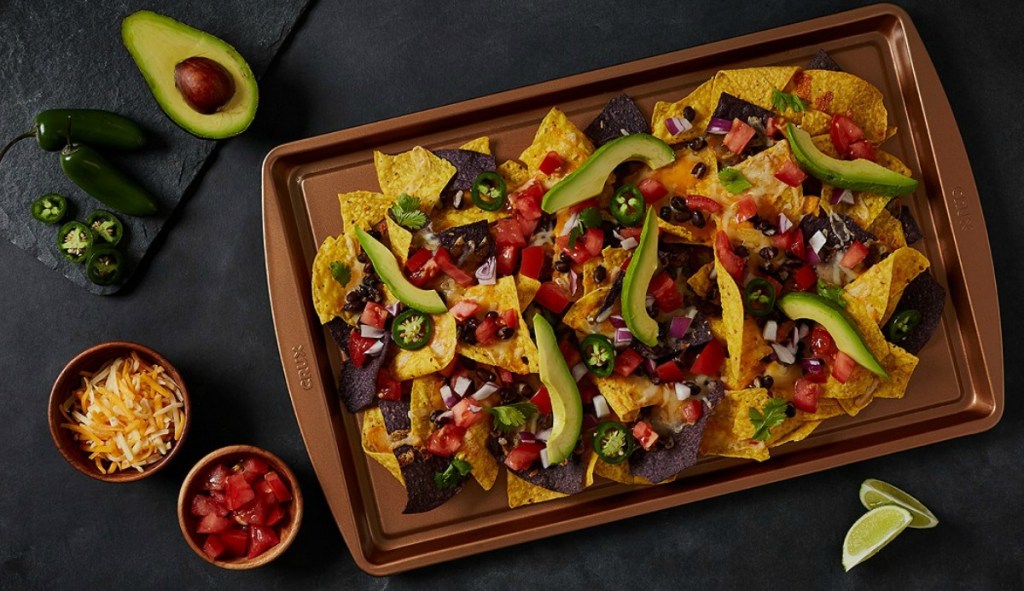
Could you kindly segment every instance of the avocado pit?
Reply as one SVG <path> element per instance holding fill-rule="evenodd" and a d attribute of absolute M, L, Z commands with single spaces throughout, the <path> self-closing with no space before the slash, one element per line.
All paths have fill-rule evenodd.
<path fill-rule="evenodd" d="M 189 106 L 199 113 L 208 115 L 216 112 L 231 100 L 235 93 L 235 86 L 233 78 L 224 66 L 209 58 L 195 56 L 186 59 L 176 65 L 174 70 L 175 86 Z"/>

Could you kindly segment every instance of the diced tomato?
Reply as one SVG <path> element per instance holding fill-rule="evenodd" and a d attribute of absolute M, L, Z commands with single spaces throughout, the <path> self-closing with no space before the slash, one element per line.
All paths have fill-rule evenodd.
<path fill-rule="evenodd" d="M 543 189 L 541 183 L 533 183 L 530 190 L 513 193 L 509 199 L 518 215 L 526 220 L 538 220 L 543 214 L 541 205 L 543 194 Z M 540 187 L 540 190 L 532 189 L 532 187 Z"/>
<path fill-rule="evenodd" d="M 583 404 L 590 404 L 599 393 L 598 389 L 589 376 L 586 376 L 577 383 L 581 400 Z"/>
<path fill-rule="evenodd" d="M 268 464 L 261 458 L 254 456 L 249 456 L 242 463 L 242 472 L 243 476 L 247 482 L 251 483 L 263 476 L 269 469 Z"/>
<path fill-rule="evenodd" d="M 810 334 L 810 343 L 811 349 L 815 356 L 825 359 L 830 359 L 835 356 L 838 350 L 834 341 L 830 334 L 825 328 L 820 325 L 815 325 Z"/>
<path fill-rule="evenodd" d="M 418 271 L 432 258 L 433 254 L 428 248 L 419 248 L 414 254 L 407 259 L 406 264 L 406 268 L 410 273 L 414 273 Z"/>
<path fill-rule="evenodd" d="M 521 247 L 526 245 L 526 240 L 520 225 L 514 218 L 505 218 L 495 223 L 494 229 L 495 239 L 496 243 L 499 247 L 509 245 Z"/>
<path fill-rule="evenodd" d="M 499 381 L 504 384 L 512 384 L 514 380 L 513 376 L 511 372 L 503 368 L 495 368 L 498 374 Z"/>
<path fill-rule="evenodd" d="M 514 274 L 518 263 L 520 247 L 512 245 L 505 245 L 498 247 L 496 262 L 496 273 L 500 276 L 508 276 Z"/>
<path fill-rule="evenodd" d="M 226 505 L 228 509 L 233 511 L 238 509 L 255 498 L 255 493 L 250 485 L 241 473 L 233 473 L 227 480 L 225 490 Z"/>
<path fill-rule="evenodd" d="M 793 278 L 796 289 L 802 291 L 806 291 L 815 287 L 817 282 L 817 275 L 814 269 L 811 265 L 803 265 L 794 272 Z"/>
<path fill-rule="evenodd" d="M 250 530 L 249 550 L 247 556 L 249 558 L 255 558 L 279 543 L 279 537 L 273 528 L 265 526 L 252 526 Z"/>
<path fill-rule="evenodd" d="M 539 279 L 544 267 L 545 259 L 544 247 L 539 245 L 525 247 L 521 252 L 520 274 L 535 279 Z"/>
<path fill-rule="evenodd" d="M 599 256 L 602 250 L 604 239 L 604 233 L 602 229 L 598 228 L 588 228 L 583 237 L 583 245 L 587 252 L 593 257 Z"/>
<path fill-rule="evenodd" d="M 276 498 L 273 497 L 273 491 L 268 482 L 263 478 L 251 484 L 257 493 L 257 498 L 264 497 L 272 498 L 276 504 Z"/>
<path fill-rule="evenodd" d="M 450 277 L 463 287 L 467 287 L 476 283 L 475 277 L 464 271 L 455 264 L 447 250 L 442 247 L 435 252 L 434 259 L 441 271 Z"/>
<path fill-rule="evenodd" d="M 277 501 L 282 503 L 291 500 L 292 496 L 284 480 L 274 471 L 270 471 L 265 476 L 265 480 L 269 485 Z"/>
<path fill-rule="evenodd" d="M 517 213 L 514 218 L 518 223 L 525 238 L 527 239 L 531 238 L 541 218 L 527 219 Z"/>
<path fill-rule="evenodd" d="M 535 295 L 535 300 L 538 304 L 552 312 L 558 314 L 565 310 L 569 302 L 569 296 L 563 288 L 556 283 L 549 281 L 542 284 Z"/>
<path fill-rule="evenodd" d="M 703 413 L 703 402 L 697 398 L 690 398 L 683 402 L 682 410 L 683 418 L 689 423 L 695 423 L 700 419 Z"/>
<path fill-rule="evenodd" d="M 846 252 L 840 261 L 840 265 L 848 269 L 852 269 L 861 263 L 865 259 L 868 254 L 868 248 L 862 243 L 858 241 L 854 241 L 848 248 Z"/>
<path fill-rule="evenodd" d="M 539 460 L 541 451 L 545 448 L 545 444 L 537 442 L 531 443 L 520 443 L 513 449 L 508 454 L 505 459 L 504 464 L 511 470 L 515 472 L 520 472 L 526 470 L 535 462 Z"/>
<path fill-rule="evenodd" d="M 593 257 L 584 245 L 584 241 L 582 237 L 576 239 L 574 246 L 569 247 L 569 235 L 556 237 L 556 247 L 566 254 L 574 263 L 582 265 Z"/>
<path fill-rule="evenodd" d="M 542 160 L 537 168 L 546 175 L 550 175 L 556 172 L 564 165 L 565 161 L 556 151 L 549 151 Z"/>
<path fill-rule="evenodd" d="M 710 376 L 714 376 L 718 375 L 725 358 L 725 349 L 718 340 L 712 339 L 697 356 L 690 370 L 693 374 Z"/>
<path fill-rule="evenodd" d="M 483 410 L 476 400 L 467 397 L 459 401 L 452 409 L 454 416 L 454 423 L 459 427 L 466 429 L 476 424 L 481 422 L 488 416 Z M 476 407 L 476 412 L 473 411 L 473 407 Z"/>
<path fill-rule="evenodd" d="M 742 154 L 742 153 L 756 133 L 753 127 L 737 118 L 734 118 L 731 128 L 723 140 L 723 145 L 727 148 L 734 154 Z"/>
<path fill-rule="evenodd" d="M 726 270 L 736 281 L 741 281 L 746 267 L 746 260 L 734 254 L 728 235 L 722 231 L 718 231 L 716 237 L 715 248 L 719 259 Z"/>
<path fill-rule="evenodd" d="M 462 322 L 471 317 L 475 316 L 481 306 L 475 301 L 471 299 L 462 299 L 452 306 L 450 312 L 458 322 Z"/>
<path fill-rule="evenodd" d="M 658 438 L 658 434 L 653 429 L 649 423 L 645 421 L 639 421 L 634 426 L 632 432 L 634 436 L 645 450 L 650 450 L 654 445 Z"/>
<path fill-rule="evenodd" d="M 864 139 L 864 135 L 862 129 L 848 116 L 841 114 L 834 114 L 830 123 L 830 134 L 833 145 L 842 158 L 849 155 L 850 146 L 854 143 Z"/>
<path fill-rule="evenodd" d="M 781 136 L 781 132 L 779 128 L 776 124 L 776 120 L 775 117 L 769 117 L 766 124 L 765 128 L 765 132 L 768 137 L 776 137 Z"/>
<path fill-rule="evenodd" d="M 465 430 L 452 422 L 446 424 L 439 429 L 430 434 L 427 441 L 427 448 L 430 453 L 442 457 L 452 457 L 462 446 Z"/>
<path fill-rule="evenodd" d="M 571 369 L 582 360 L 578 347 L 571 342 L 568 338 L 561 340 L 558 346 L 567 366 Z"/>
<path fill-rule="evenodd" d="M 365 306 L 362 314 L 360 318 L 360 322 L 365 325 L 380 329 L 384 329 L 385 324 L 388 316 L 388 311 L 384 306 L 372 301 L 368 301 Z"/>
<path fill-rule="evenodd" d="M 625 227 L 617 231 L 624 238 L 622 239 L 634 238 L 638 240 L 641 236 L 642 232 L 642 227 Z M 626 267 L 625 263 L 622 268 Z"/>
<path fill-rule="evenodd" d="M 796 380 L 794 387 L 794 398 L 793 402 L 795 407 L 800 410 L 809 413 L 813 413 L 817 412 L 818 400 L 821 394 L 821 386 L 806 379 L 801 378 Z"/>
<path fill-rule="evenodd" d="M 675 360 L 669 360 L 657 366 L 656 371 L 658 378 L 664 383 L 679 382 L 685 380 L 685 374 L 678 364 Z"/>
<path fill-rule="evenodd" d="M 230 528 L 233 522 L 226 517 L 217 515 L 216 513 L 209 513 L 201 519 L 197 527 L 197 533 L 204 534 L 219 533 L 225 531 Z"/>
<path fill-rule="evenodd" d="M 500 316 L 504 325 L 515 330 L 519 327 L 519 315 L 518 310 L 510 308 L 502 311 Z"/>
<path fill-rule="evenodd" d="M 197 494 L 192 498 L 191 507 L 191 514 L 198 517 L 203 517 L 211 513 L 221 516 L 226 516 L 228 512 L 227 508 L 214 501 L 210 496 L 203 494 Z"/>
<path fill-rule="evenodd" d="M 286 515 L 286 513 L 280 505 L 274 504 L 267 511 L 264 521 L 266 526 L 276 526 Z"/>
<path fill-rule="evenodd" d="M 421 252 L 426 252 L 431 258 L 426 261 L 415 270 L 408 273 L 408 280 L 414 285 L 422 288 L 435 278 L 440 271 L 437 261 L 429 250 L 422 248 L 413 256 L 419 256 Z"/>
<path fill-rule="evenodd" d="M 801 169 L 797 163 L 790 159 L 774 174 L 775 178 L 784 183 L 792 187 L 800 186 L 807 177 L 807 174 Z"/>
<path fill-rule="evenodd" d="M 741 223 L 754 217 L 758 212 L 758 207 L 756 202 L 752 196 L 747 195 L 738 202 L 735 217 L 736 222 Z"/>
<path fill-rule="evenodd" d="M 717 213 L 721 212 L 723 208 L 722 205 L 713 199 L 701 195 L 693 194 L 689 194 L 685 196 L 685 201 L 688 209 L 700 211 L 708 213 Z"/>
<path fill-rule="evenodd" d="M 498 340 L 497 333 L 499 326 L 495 319 L 489 318 L 485 318 L 477 327 L 475 331 L 475 336 L 478 344 L 484 346 L 490 345 Z"/>
<path fill-rule="evenodd" d="M 509 197 L 510 201 L 514 203 L 521 199 L 528 199 L 540 203 L 546 191 L 546 189 L 543 184 L 536 180 L 531 180 L 520 189 L 512 193 Z"/>
<path fill-rule="evenodd" d="M 675 282 L 667 272 L 661 272 L 653 277 L 649 285 L 648 292 L 655 300 L 659 311 L 668 313 L 683 306 L 683 296 Z"/>
<path fill-rule="evenodd" d="M 664 197 L 668 194 L 668 190 L 663 183 L 653 178 L 645 178 L 636 185 L 647 204 L 652 205 Z"/>
<path fill-rule="evenodd" d="M 538 413 L 542 415 L 550 414 L 552 411 L 550 396 L 546 386 L 542 386 L 530 399 L 530 402 L 538 408 Z"/>
<path fill-rule="evenodd" d="M 865 139 L 851 144 L 847 154 L 850 159 L 865 159 L 871 161 L 876 161 L 877 155 L 875 145 Z"/>
<path fill-rule="evenodd" d="M 845 383 L 849 378 L 857 364 L 853 358 L 841 351 L 837 351 L 834 362 L 832 365 L 832 375 L 839 383 Z"/>
<path fill-rule="evenodd" d="M 210 471 L 203 486 L 204 489 L 208 490 L 223 491 L 227 479 L 230 474 L 229 470 L 222 464 L 218 464 Z"/>
<path fill-rule="evenodd" d="M 360 331 L 355 328 L 350 335 L 348 343 L 348 351 L 350 359 L 357 368 L 361 367 L 365 362 L 366 357 L 365 352 L 378 341 L 377 340 L 361 336 Z"/>
<path fill-rule="evenodd" d="M 643 357 L 633 349 L 627 348 L 617 355 L 614 368 L 615 373 L 626 378 L 633 373 L 643 362 Z"/>
<path fill-rule="evenodd" d="M 400 381 L 394 378 L 387 369 L 381 368 L 377 376 L 376 387 L 377 397 L 382 400 L 400 401 L 402 397 L 402 386 Z"/>
<path fill-rule="evenodd" d="M 211 560 L 216 560 L 224 554 L 227 548 L 224 542 L 217 535 L 210 535 L 205 541 L 203 547 L 203 551 Z"/>
<path fill-rule="evenodd" d="M 216 535 L 216 536 L 226 547 L 228 554 L 234 557 L 240 557 L 245 556 L 248 543 L 249 535 L 246 531 L 239 529 L 231 529 Z"/>
<path fill-rule="evenodd" d="M 265 517 L 270 505 L 275 503 L 269 503 L 260 497 L 256 497 L 253 501 L 238 509 L 234 513 L 234 519 L 239 522 L 245 525 L 265 525 Z"/>
<path fill-rule="evenodd" d="M 801 227 L 790 228 L 787 234 L 791 234 L 790 243 L 785 249 L 788 252 L 793 255 L 802 259 L 806 259 L 806 247 Z"/>

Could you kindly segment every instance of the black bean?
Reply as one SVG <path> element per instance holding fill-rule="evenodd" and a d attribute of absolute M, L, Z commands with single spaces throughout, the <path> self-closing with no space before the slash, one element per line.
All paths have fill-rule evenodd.
<path fill-rule="evenodd" d="M 598 283 L 603 283 L 607 277 L 607 272 L 606 268 L 602 265 L 598 265 L 594 270 L 593 275 L 594 281 Z"/>
<path fill-rule="evenodd" d="M 778 254 L 778 249 L 773 246 L 767 246 L 760 249 L 759 253 L 760 257 L 766 260 L 771 260 L 775 258 Z"/>
<path fill-rule="evenodd" d="M 475 317 L 470 317 L 464 321 L 463 325 L 467 330 L 471 330 L 475 331 L 475 329 L 479 326 L 479 322 Z"/>
<path fill-rule="evenodd" d="M 785 412 L 786 416 L 791 418 L 795 416 L 796 413 L 796 409 L 792 402 L 787 403 Z"/>
<path fill-rule="evenodd" d="M 698 384 L 692 381 L 686 381 L 682 383 L 689 388 L 691 396 L 698 395 L 701 393 L 702 389 Z"/>
<path fill-rule="evenodd" d="M 741 244 L 740 244 L 733 247 L 734 254 L 742 258 L 746 258 L 749 254 L 749 251 L 747 247 Z"/>
<path fill-rule="evenodd" d="M 430 419 L 436 426 L 440 427 L 452 420 L 452 416 L 442 416 L 448 411 L 437 410 L 431 411 Z"/>
<path fill-rule="evenodd" d="M 516 392 L 520 397 L 529 397 L 532 392 L 532 388 L 528 383 L 524 382 L 517 382 L 515 386 Z"/>
<path fill-rule="evenodd" d="M 774 379 L 771 375 L 765 374 L 766 375 L 760 376 L 762 384 L 761 388 L 762 387 L 767 389 L 774 387 Z"/>
<path fill-rule="evenodd" d="M 377 240 L 381 240 L 382 236 L 381 232 L 375 229 L 371 229 L 366 233 L 368 234 Z"/>
<path fill-rule="evenodd" d="M 360 252 L 357 256 L 357 261 L 361 263 L 368 263 L 369 259 L 368 254 L 367 256 L 365 252 L 360 251 Z"/>
<path fill-rule="evenodd" d="M 775 266 L 769 261 L 765 261 L 758 267 L 763 273 L 771 275 L 775 272 Z"/>
<path fill-rule="evenodd" d="M 343 308 L 344 311 L 353 312 L 359 310 L 361 306 L 356 302 L 349 302 L 344 305 Z"/>
<path fill-rule="evenodd" d="M 691 150 L 695 151 L 699 151 L 706 147 L 707 143 L 703 136 L 699 136 L 690 141 L 688 145 Z"/>
<path fill-rule="evenodd" d="M 692 215 L 691 223 L 697 228 L 702 228 L 706 226 L 706 221 L 705 217 L 703 213 L 699 211 L 694 211 Z"/>
<path fill-rule="evenodd" d="M 499 339 L 503 340 L 507 340 L 512 338 L 516 330 L 508 326 L 504 326 L 498 330 L 498 335 Z"/>
<path fill-rule="evenodd" d="M 360 298 L 359 294 L 355 291 L 351 291 L 347 293 L 345 298 L 346 302 L 354 302 L 360 299 Z"/>
<path fill-rule="evenodd" d="M 694 108 L 688 105 L 683 108 L 682 114 L 683 118 L 692 123 L 694 119 L 696 114 Z"/>
<path fill-rule="evenodd" d="M 666 221 L 670 221 L 672 216 L 671 208 L 667 206 L 662 206 L 659 211 L 659 217 Z"/>
<path fill-rule="evenodd" d="M 362 269 L 364 273 L 368 274 L 373 272 L 373 267 L 372 263 L 368 263 L 364 264 Z"/>
<path fill-rule="evenodd" d="M 568 265 L 571 264 L 572 260 L 567 253 L 563 252 L 560 255 L 558 260 Z"/>
<path fill-rule="evenodd" d="M 687 211 L 687 206 L 685 201 L 686 200 L 679 196 L 673 196 L 670 200 L 670 206 L 677 211 Z"/>
<path fill-rule="evenodd" d="M 570 270 L 570 265 L 560 260 L 553 262 L 553 269 L 561 273 L 566 273 Z"/>
<path fill-rule="evenodd" d="M 698 162 L 691 170 L 691 174 L 698 179 L 702 179 L 707 172 L 708 168 L 706 164 L 702 162 Z"/>
<path fill-rule="evenodd" d="M 484 382 L 494 382 L 495 378 L 495 374 L 489 370 L 483 368 L 479 368 L 476 372 L 477 377 Z"/>
<path fill-rule="evenodd" d="M 485 319 L 496 320 L 499 316 L 498 312 L 493 310 L 489 311 L 485 314 Z"/>
<path fill-rule="evenodd" d="M 679 211 L 674 214 L 673 218 L 675 222 L 680 223 L 686 222 L 691 220 L 692 216 L 691 212 L 687 211 Z"/>

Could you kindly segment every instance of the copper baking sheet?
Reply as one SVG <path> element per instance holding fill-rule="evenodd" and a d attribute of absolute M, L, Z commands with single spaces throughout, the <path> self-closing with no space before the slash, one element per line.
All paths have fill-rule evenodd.
<path fill-rule="evenodd" d="M 306 447 L 336 521 L 357 564 L 371 574 L 384 575 L 620 519 L 988 429 L 997 423 L 1003 410 L 1004 378 L 998 303 L 990 250 L 978 195 L 962 140 L 935 69 L 909 16 L 896 6 L 874 6 L 526 87 L 279 146 L 266 157 L 263 172 L 265 250 L 273 315 L 286 381 Z M 721 68 L 806 63 L 818 48 L 825 48 L 843 67 L 880 87 L 899 132 L 885 147 L 907 162 L 923 183 L 910 202 L 927 238 L 918 245 L 930 259 L 938 281 L 948 287 L 948 300 L 941 327 L 921 355 L 921 363 L 903 400 L 879 400 L 856 417 L 829 420 L 807 440 L 775 449 L 767 463 L 707 458 L 674 483 L 653 487 L 630 487 L 603 481 L 575 496 L 514 510 L 507 509 L 502 478 L 489 494 L 472 485 L 440 509 L 421 515 L 401 515 L 406 493 L 393 478 L 361 453 L 357 418 L 341 410 L 337 395 L 338 354 L 318 322 L 310 301 L 310 268 L 318 243 L 342 229 L 336 193 L 377 187 L 371 150 L 394 153 L 419 145 L 432 149 L 455 146 L 487 134 L 499 159 L 518 156 L 548 108 L 558 106 L 583 127 L 612 95 L 625 91 L 649 114 L 657 99 L 677 100 Z"/>

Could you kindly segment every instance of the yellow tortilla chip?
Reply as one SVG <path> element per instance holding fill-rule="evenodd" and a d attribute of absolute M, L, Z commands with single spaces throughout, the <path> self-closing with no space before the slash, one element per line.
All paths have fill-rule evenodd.
<path fill-rule="evenodd" d="M 903 229 L 902 223 L 886 209 L 883 209 L 866 230 L 876 236 L 877 240 L 891 251 L 896 251 L 907 246 L 906 239 Z"/>
<path fill-rule="evenodd" d="M 881 384 L 874 392 L 875 398 L 901 398 L 905 395 L 909 381 L 919 361 L 916 356 L 895 345 L 890 345 L 890 353 L 884 364 L 891 379 Z"/>
<path fill-rule="evenodd" d="M 799 68 L 792 66 L 784 67 L 759 67 L 729 70 L 724 70 L 717 73 L 714 80 L 715 105 L 717 106 L 718 97 L 724 92 L 769 110 L 773 107 L 772 98 L 775 90 L 780 90 L 785 88 Z"/>
<path fill-rule="evenodd" d="M 601 257 L 590 259 L 584 263 L 582 275 L 584 295 L 601 287 L 610 286 L 613 282 L 622 265 L 631 254 L 624 249 L 609 246 L 602 250 Z M 603 266 L 606 270 L 604 282 L 597 283 L 594 277 L 594 271 L 599 266 Z"/>
<path fill-rule="evenodd" d="M 692 91 L 689 95 L 674 103 L 660 102 L 656 104 L 653 112 L 651 128 L 654 136 L 670 144 L 678 143 L 692 139 L 704 133 L 713 112 L 717 104 L 719 94 L 714 92 L 714 78 L 705 82 Z M 668 118 L 682 118 L 683 111 L 688 106 L 694 109 L 694 117 L 691 129 L 676 135 L 671 134 L 668 130 L 665 123 Z"/>
<path fill-rule="evenodd" d="M 491 153 L 489 138 L 490 137 L 484 136 L 466 143 L 459 147 L 459 149 L 473 151 L 490 155 Z"/>
<path fill-rule="evenodd" d="M 542 175 L 539 171 L 539 166 L 549 151 L 555 151 L 566 163 L 556 175 L 561 176 L 569 173 L 585 161 L 594 152 L 594 146 L 584 133 L 580 130 L 558 108 L 553 108 L 543 119 L 530 146 L 520 154 L 520 160 L 526 164 L 531 173 Z"/>
<path fill-rule="evenodd" d="M 836 401 L 845 412 L 850 416 L 856 416 L 862 410 L 868 406 L 874 399 L 874 394 L 869 392 L 856 397 L 845 399 L 839 399 Z"/>
<path fill-rule="evenodd" d="M 610 464 L 603 461 L 598 458 L 596 462 L 594 471 L 597 475 L 618 483 L 630 485 L 653 485 L 650 481 L 640 476 L 633 475 L 630 471 L 628 462 L 624 462 L 617 464 Z M 664 481 L 665 483 L 673 481 L 676 477 L 674 476 Z"/>
<path fill-rule="evenodd" d="M 674 236 L 680 239 L 682 243 L 702 245 L 710 243 L 709 240 L 699 237 L 683 226 L 668 222 L 658 217 L 657 222 L 660 234 L 666 234 Z"/>
<path fill-rule="evenodd" d="M 742 389 L 747 383 L 741 383 L 741 377 L 744 372 L 742 361 L 744 352 L 744 332 L 745 328 L 743 299 L 739 287 L 736 282 L 721 263 L 716 252 L 715 263 L 716 279 L 720 294 L 722 309 L 722 316 L 721 329 L 724 333 L 726 347 L 728 355 L 722 377 L 728 388 Z"/>
<path fill-rule="evenodd" d="M 325 324 L 337 316 L 352 316 L 345 313 L 343 309 L 347 292 L 362 281 L 362 264 L 357 263 L 349 237 L 343 236 L 327 237 L 319 249 L 314 259 L 311 272 L 312 280 L 312 298 L 321 324 Z M 343 286 L 334 278 L 330 265 L 335 262 L 348 266 L 351 275 L 347 284 Z"/>
<path fill-rule="evenodd" d="M 506 180 L 508 192 L 511 192 L 531 179 L 528 169 L 520 163 L 512 160 L 508 160 L 498 165 L 498 172 Z"/>
<path fill-rule="evenodd" d="M 393 220 L 389 215 L 384 215 L 388 232 L 388 239 L 390 243 L 390 249 L 398 261 L 400 267 L 404 267 L 408 257 L 412 241 L 412 233 Z"/>
<path fill-rule="evenodd" d="M 828 134 L 830 130 L 831 115 L 827 113 L 813 109 L 808 109 L 802 113 L 800 121 L 800 127 L 811 135 L 814 136 L 821 134 Z"/>
<path fill-rule="evenodd" d="M 738 359 L 731 357 L 726 359 L 726 372 L 736 372 L 739 387 L 746 387 L 756 377 L 764 373 L 765 364 L 761 360 L 772 353 L 772 349 L 764 340 L 762 332 L 755 319 L 747 317 L 744 321 L 743 331 L 742 350 Z M 739 365 L 738 371 L 732 368 L 732 364 Z"/>
<path fill-rule="evenodd" d="M 714 261 L 707 263 L 691 276 L 687 281 L 693 291 L 702 298 L 706 298 L 714 283 L 710 276 L 715 267 Z"/>
<path fill-rule="evenodd" d="M 410 397 L 410 419 L 411 425 L 410 434 L 419 445 L 424 445 L 435 428 L 431 419 L 431 414 L 436 410 L 445 410 L 446 407 L 440 393 L 442 381 L 438 375 L 432 374 L 413 379 Z"/>
<path fill-rule="evenodd" d="M 904 247 L 893 252 L 885 259 L 872 266 L 844 288 L 844 300 L 857 299 L 864 305 L 868 318 L 878 325 L 884 325 L 895 309 L 908 283 L 929 267 L 929 260 L 914 248 Z"/>
<path fill-rule="evenodd" d="M 849 114 L 857 125 L 864 131 L 865 138 L 878 144 L 885 139 L 887 130 L 887 113 L 881 92 L 868 82 L 850 73 L 822 70 L 804 70 L 794 77 L 786 92 L 796 92 L 806 103 L 809 108 L 829 114 Z"/>
<path fill-rule="evenodd" d="M 340 212 L 342 219 L 344 233 L 349 236 L 354 236 L 354 228 L 359 228 L 367 230 L 383 219 L 393 200 L 380 193 L 368 191 L 356 191 L 348 193 L 342 193 L 338 194 Z"/>
<path fill-rule="evenodd" d="M 436 233 L 452 227 L 464 225 L 483 220 L 489 223 L 508 217 L 507 213 L 503 211 L 490 212 L 474 206 L 461 209 L 446 208 L 434 213 L 431 217 L 432 230 Z M 464 198 L 469 199 L 468 194 Z"/>
<path fill-rule="evenodd" d="M 755 429 L 749 414 L 751 409 L 761 410 L 770 399 L 767 390 L 761 388 L 727 391 L 725 397 L 713 410 L 707 423 L 701 445 L 701 454 L 706 455 L 714 455 L 763 461 L 769 458 L 768 446 L 763 442 L 752 440 Z"/>
<path fill-rule="evenodd" d="M 440 200 L 440 194 L 456 171 L 455 166 L 422 147 L 418 146 L 411 150 L 395 155 L 389 155 L 374 151 L 374 161 L 380 186 L 390 203 L 403 193 L 419 198 L 421 210 L 429 213 Z"/>
<path fill-rule="evenodd" d="M 600 458 L 592 450 L 587 452 L 587 460 L 584 478 L 584 488 L 591 487 L 594 483 L 594 475 L 595 467 Z"/>
<path fill-rule="evenodd" d="M 404 486 L 404 479 L 401 472 L 399 463 L 391 447 L 391 443 L 385 425 L 382 413 L 379 407 L 373 407 L 363 412 L 361 434 L 362 447 L 365 453 L 384 467 Z"/>
<path fill-rule="evenodd" d="M 787 142 L 781 141 L 770 148 L 752 156 L 735 166 L 752 185 L 744 194 L 753 196 L 759 205 L 759 214 L 770 219 L 776 218 L 778 213 L 784 213 L 790 220 L 795 222 L 801 219 L 805 212 L 805 200 L 801 186 L 793 187 L 777 179 L 775 175 L 785 164 L 794 158 Z"/>
<path fill-rule="evenodd" d="M 536 279 L 518 274 L 516 276 L 516 288 L 520 311 L 525 311 L 534 298 L 541 285 L 540 281 Z"/>
<path fill-rule="evenodd" d="M 840 405 L 838 400 L 823 397 L 818 399 L 817 410 L 813 413 L 807 413 L 803 411 L 797 411 L 797 418 L 804 421 L 808 421 L 823 420 L 844 414 L 844 410 Z"/>
<path fill-rule="evenodd" d="M 594 322 L 595 317 L 610 289 L 609 287 L 600 287 L 586 294 L 572 305 L 563 318 L 563 324 L 572 328 L 583 335 L 594 333 L 599 333 L 608 336 L 614 336 L 614 327 L 608 319 L 598 323 Z"/>
<path fill-rule="evenodd" d="M 520 478 L 508 470 L 507 475 L 507 492 L 509 507 L 512 508 L 551 500 L 561 498 L 568 496 L 567 494 L 553 491 L 532 484 Z"/>
<path fill-rule="evenodd" d="M 513 338 L 497 342 L 486 346 L 458 343 L 457 348 L 459 354 L 483 363 L 500 367 L 519 374 L 536 373 L 539 369 L 537 347 L 531 339 L 527 325 L 521 314 L 515 280 L 509 276 L 500 278 L 495 285 L 476 285 L 466 290 L 463 297 L 478 302 L 485 308 L 489 306 L 499 313 L 509 309 L 516 310 L 519 317 L 519 326 Z"/>
<path fill-rule="evenodd" d="M 483 421 L 471 426 L 466 432 L 458 456 L 472 465 L 471 474 L 486 492 L 492 488 L 498 476 L 499 466 L 493 455 L 487 450 L 487 441 L 490 435 L 490 421 Z"/>
<path fill-rule="evenodd" d="M 427 375 L 445 368 L 453 359 L 456 351 L 457 335 L 457 329 L 454 317 L 448 313 L 431 315 L 434 323 L 434 333 L 428 345 L 416 350 L 398 349 L 389 366 L 389 371 L 396 380 L 403 381 Z"/>
<path fill-rule="evenodd" d="M 823 421 L 822 420 L 806 421 L 801 421 L 794 419 L 788 419 L 781 425 L 772 429 L 772 435 L 767 444 L 769 448 L 771 448 L 788 443 L 801 441 L 811 434 Z"/>

